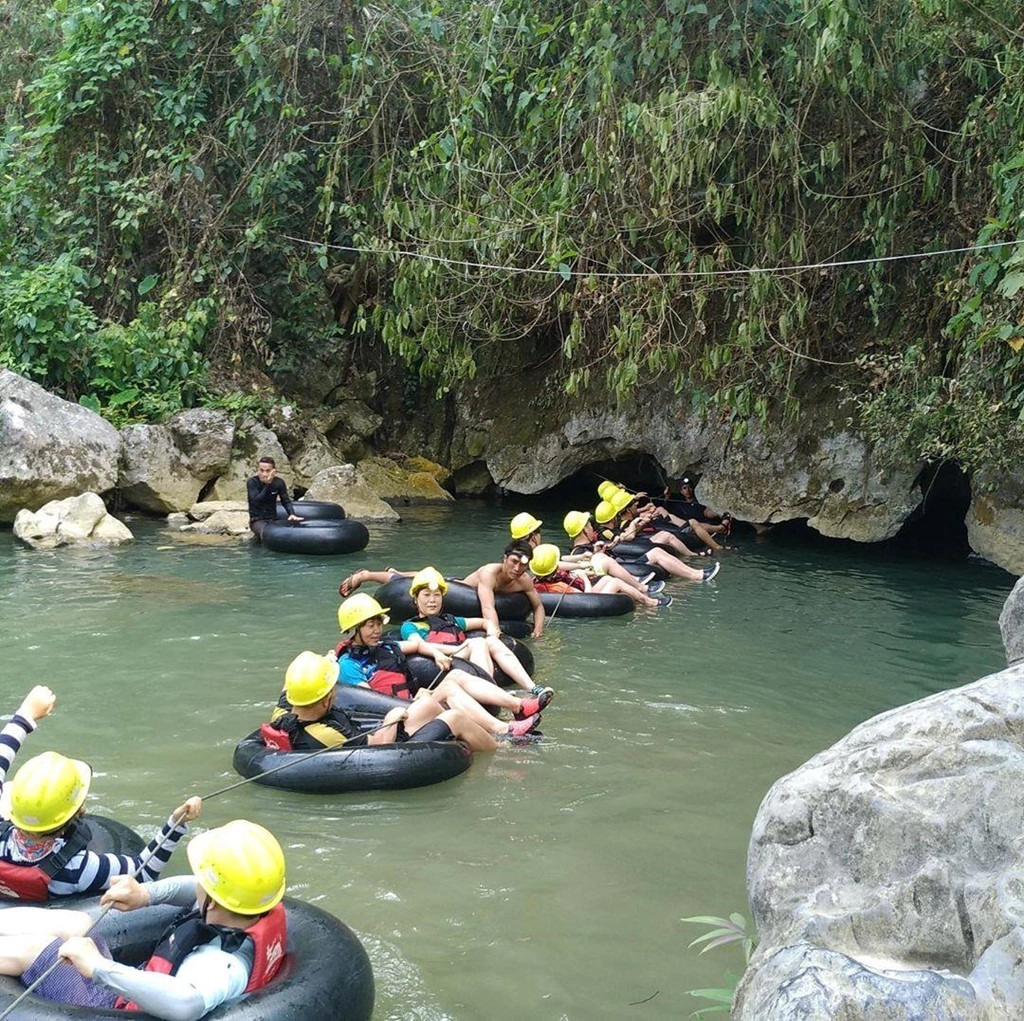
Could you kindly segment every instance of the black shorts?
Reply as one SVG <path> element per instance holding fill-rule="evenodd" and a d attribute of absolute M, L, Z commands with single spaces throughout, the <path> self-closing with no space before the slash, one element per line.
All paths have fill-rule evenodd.
<path fill-rule="evenodd" d="M 434 719 L 424 725 L 407 739 L 413 742 L 436 741 L 446 741 L 453 740 L 454 736 L 449 726 L 443 721 L 439 719 Z"/>

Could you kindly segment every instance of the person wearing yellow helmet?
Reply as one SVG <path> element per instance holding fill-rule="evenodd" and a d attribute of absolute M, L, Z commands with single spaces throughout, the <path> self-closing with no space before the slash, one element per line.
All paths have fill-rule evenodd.
<path fill-rule="evenodd" d="M 585 543 L 577 542 L 573 552 L 603 552 L 616 556 L 615 549 L 621 543 L 630 542 L 636 538 L 636 532 L 644 519 L 634 519 L 632 507 L 635 498 L 626 494 L 630 499 L 620 496 L 616 501 L 601 501 L 595 510 L 594 519 L 602 527 L 599 533 L 595 528 L 593 538 Z M 653 544 L 663 539 L 670 540 L 667 544 L 682 547 L 690 556 L 694 555 L 675 537 L 666 532 L 643 537 L 649 547 L 636 554 L 637 558 L 647 564 L 659 568 L 672 577 L 695 581 L 709 581 L 716 576 L 721 566 L 717 563 L 701 570 L 691 567 L 671 552 Z M 616 503 L 621 507 L 621 511 L 616 511 Z"/>
<path fill-rule="evenodd" d="M 338 669 L 337 659 L 308 651 L 299 654 L 287 668 L 284 689 L 268 723 L 261 726 L 261 734 L 267 746 L 286 751 L 315 751 L 330 747 L 392 744 L 407 741 L 444 741 L 461 739 L 478 751 L 494 750 L 495 742 L 491 734 L 457 710 L 445 710 L 433 699 L 414 700 L 405 708 L 391 709 L 369 734 L 346 712 L 335 704 Z"/>
<path fill-rule="evenodd" d="M 6 785 L 10 803 L 9 820 L 0 821 L 0 897 L 35 902 L 79 894 L 92 894 L 104 891 L 117 876 L 135 873 L 141 866 L 144 879 L 156 879 L 170 858 L 176 844 L 187 831 L 187 823 L 199 815 L 202 800 L 193 797 L 175 810 L 159 834 L 139 856 L 95 852 L 88 847 L 92 834 L 84 817 L 92 773 L 90 765 L 50 750 L 25 762 L 10 782 L 6 777 L 24 740 L 53 709 L 57 699 L 51 689 L 42 685 L 32 688 L 0 734 L 0 792 Z"/>
<path fill-rule="evenodd" d="M 534 706 L 536 699 L 528 700 L 511 695 L 491 681 L 459 668 L 451 659 L 452 647 L 426 642 L 417 634 L 405 639 L 383 634 L 388 610 L 370 596 L 358 592 L 343 602 L 338 611 L 339 626 L 346 636 L 333 651 L 339 662 L 339 683 L 367 686 L 381 693 L 406 699 L 429 697 L 445 707 L 461 710 L 468 718 L 499 739 L 524 737 L 536 728 L 541 719 Z M 425 687 L 419 685 L 409 668 L 406 657 L 416 654 L 432 658 L 438 667 L 437 682 Z M 507 723 L 497 719 L 483 706 L 492 706 L 513 712 L 513 719 Z"/>
<path fill-rule="evenodd" d="M 286 956 L 285 857 L 276 837 L 263 827 L 245 820 L 237 820 L 194 837 L 186 848 L 193 875 L 144 883 L 124 876 L 102 896 L 101 904 L 124 912 L 162 903 L 182 909 L 158 942 L 147 962 L 140 969 L 114 961 L 104 940 L 86 936 L 95 922 L 88 912 L 17 908 L 0 912 L 0 974 L 20 976 L 26 987 L 41 979 L 33 995 L 60 1005 L 145 1012 L 155 1018 L 196 1021 L 223 1004 L 230 1004 L 272 982 Z"/>
<path fill-rule="evenodd" d="M 506 544 L 501 562 L 485 564 L 465 577 L 464 582 L 476 588 L 487 633 L 494 635 L 500 634 L 500 625 L 495 606 L 496 593 L 520 592 L 525 595 L 530 604 L 533 615 L 533 629 L 530 636 L 537 638 L 543 634 L 545 613 L 542 603 L 527 569 L 533 550 L 529 543 L 522 541 L 514 541 Z"/>
<path fill-rule="evenodd" d="M 667 595 L 649 596 L 637 587 L 610 576 L 602 577 L 593 585 L 585 572 L 572 564 L 562 562 L 560 549 L 553 544 L 541 544 L 535 549 L 530 566 L 538 591 L 559 593 L 564 597 L 571 598 L 573 593 L 626 594 L 639 606 L 651 608 L 671 605 L 672 599 Z"/>
<path fill-rule="evenodd" d="M 540 541 L 540 532 L 543 522 L 527 512 L 521 512 L 513 517 L 510 522 L 510 533 L 512 541 L 523 541 L 535 547 Z"/>
<path fill-rule="evenodd" d="M 486 630 L 486 621 L 483 617 L 467 618 L 444 613 L 443 602 L 449 584 L 434 567 L 424 567 L 412 580 L 410 590 L 418 615 L 404 622 L 400 629 L 401 638 L 407 639 L 417 635 L 429 643 L 452 647 L 453 658 L 467 660 L 493 680 L 498 667 L 517 684 L 538 699 L 538 713 L 553 697 L 553 690 L 535 683 L 510 647 L 498 636 L 490 635 L 468 638 L 466 632 Z"/>
<path fill-rule="evenodd" d="M 648 571 L 640 577 L 634 576 L 610 554 L 604 551 L 605 545 L 599 538 L 590 513 L 582 511 L 569 511 L 563 521 L 563 528 L 570 541 L 569 554 L 563 554 L 561 560 L 562 564 L 585 572 L 592 584 L 607 576 L 617 579 L 625 585 L 645 595 L 655 597 L 664 589 L 664 581 L 654 579 L 654 572 Z"/>

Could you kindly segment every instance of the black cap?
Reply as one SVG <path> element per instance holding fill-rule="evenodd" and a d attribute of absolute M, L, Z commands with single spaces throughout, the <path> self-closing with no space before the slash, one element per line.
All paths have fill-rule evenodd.
<path fill-rule="evenodd" d="M 690 479 L 685 476 L 681 481 L 680 486 L 681 488 L 685 486 L 694 487 Z"/>

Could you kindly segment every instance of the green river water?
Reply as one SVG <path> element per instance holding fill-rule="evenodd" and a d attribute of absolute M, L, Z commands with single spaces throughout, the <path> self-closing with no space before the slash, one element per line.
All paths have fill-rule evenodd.
<path fill-rule="evenodd" d="M 675 605 L 608 621 L 555 620 L 534 647 L 538 679 L 558 689 L 537 745 L 501 748 L 449 783 L 405 792 L 319 797 L 287 794 L 249 785 L 207 802 L 201 824 L 247 816 L 272 828 L 287 849 L 290 893 L 331 910 L 358 931 L 372 958 L 377 984 L 377 1019 L 585 1021 L 684 1017 L 701 1004 L 687 990 L 721 983 L 723 970 L 741 967 L 735 948 L 698 957 L 685 946 L 702 930 L 679 921 L 684 915 L 746 912 L 744 873 L 747 840 L 757 806 L 772 782 L 880 711 L 983 676 L 1005 665 L 996 618 L 1014 579 L 980 560 L 951 564 L 897 558 L 880 550 L 813 544 L 773 535 L 724 554 L 721 575 L 710 585 L 671 584 Z M 53 747 L 93 762 L 96 773 L 89 809 L 116 817 L 149 836 L 182 798 L 231 783 L 235 742 L 265 718 L 291 658 L 305 647 L 324 651 L 336 641 L 337 583 L 356 566 L 437 567 L 460 574 L 501 553 L 508 517 L 524 507 L 460 504 L 453 509 L 407 509 L 402 525 L 372 527 L 370 548 L 350 558 L 285 557 L 251 546 L 185 545 L 158 522 L 130 521 L 139 541 L 118 550 L 34 552 L 0 532 L 0 628 L 7 713 L 32 683 L 49 682 L 60 701 L 22 755 Z M 179 852 L 170 871 L 187 867 Z M 558 508 L 540 515 L 560 522 Z"/>

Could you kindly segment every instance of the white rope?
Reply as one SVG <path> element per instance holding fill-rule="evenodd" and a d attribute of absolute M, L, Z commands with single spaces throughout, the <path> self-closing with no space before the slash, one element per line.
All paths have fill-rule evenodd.
<path fill-rule="evenodd" d="M 1006 241 L 928 251 L 854 259 L 768 267 L 751 267 L 703 271 L 697 270 L 681 270 L 664 273 L 652 270 L 641 272 L 594 270 L 569 271 L 569 276 L 622 279 L 707 279 L 761 275 L 782 275 L 913 260 L 920 260 L 943 256 L 981 252 L 993 249 L 1024 244 L 1024 239 Z M 363 255 L 407 258 L 430 262 L 461 269 L 485 270 L 518 275 L 567 278 L 563 270 L 530 267 L 520 267 L 463 260 L 405 249 L 368 248 L 324 243 L 289 235 L 278 235 L 284 240 L 314 248 Z"/>

